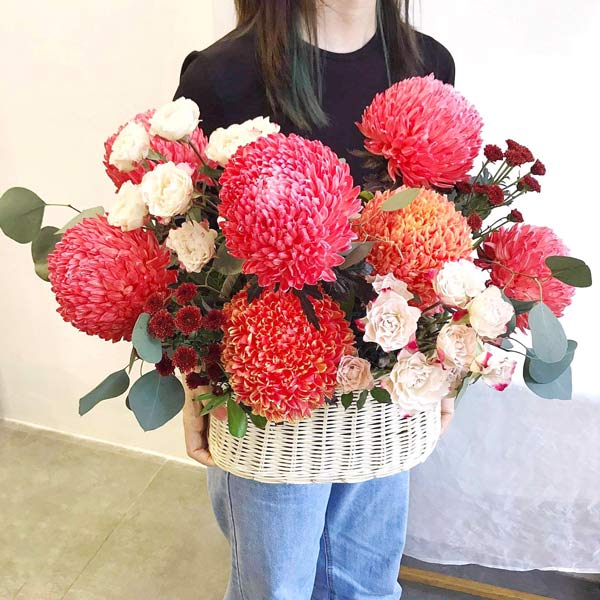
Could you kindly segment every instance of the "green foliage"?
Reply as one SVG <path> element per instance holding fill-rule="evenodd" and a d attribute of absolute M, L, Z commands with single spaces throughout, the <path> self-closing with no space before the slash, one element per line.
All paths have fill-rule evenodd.
<path fill-rule="evenodd" d="M 167 162 L 167 158 L 162 154 L 151 148 L 150 147 L 147 157 L 147 159 L 155 161 L 163 162 Z"/>
<path fill-rule="evenodd" d="M 163 425 L 176 415 L 183 407 L 185 400 L 185 393 L 182 385 L 178 378 L 173 375 L 162 376 L 155 369 L 145 374 L 135 382 L 129 393 L 129 404 L 143 430 L 146 431 L 153 430 Z"/>
<path fill-rule="evenodd" d="M 206 402 L 205 406 L 200 413 L 201 416 L 209 413 L 218 407 L 222 405 L 227 402 L 230 398 L 230 394 L 224 394 L 220 396 L 217 396 L 211 393 L 207 393 L 193 399 L 196 401 Z"/>
<path fill-rule="evenodd" d="M 408 189 L 398 192 L 386 200 L 381 206 L 381 210 L 388 212 L 398 210 L 406 207 L 411 204 L 414 199 L 422 192 L 421 188 L 408 188 Z"/>
<path fill-rule="evenodd" d="M 357 401 L 357 410 L 361 410 L 364 406 L 366 402 L 369 392 L 368 390 L 362 390 Z"/>
<path fill-rule="evenodd" d="M 507 301 L 511 303 L 517 315 L 529 312 L 533 307 L 536 303 L 536 301 L 523 301 L 506 297 Z"/>
<path fill-rule="evenodd" d="M 251 413 L 249 415 L 252 422 L 256 427 L 262 430 L 266 428 L 267 423 L 267 419 L 265 417 Z"/>
<path fill-rule="evenodd" d="M 97 217 L 99 215 L 103 215 L 105 211 L 102 206 L 92 207 L 93 208 L 86 209 L 80 212 L 74 217 L 66 223 L 63 227 L 59 229 L 57 233 L 63 234 L 70 228 L 80 222 L 85 218 Z"/>
<path fill-rule="evenodd" d="M 369 241 L 367 242 L 356 242 L 352 244 L 352 248 L 345 256 L 344 262 L 340 265 L 339 269 L 347 269 L 352 266 L 357 264 L 366 258 L 375 243 Z"/>
<path fill-rule="evenodd" d="M 228 428 L 231 435 L 238 438 L 243 438 L 247 430 L 247 417 L 246 413 L 240 405 L 232 399 L 230 398 L 227 403 Z"/>
<path fill-rule="evenodd" d="M 548 383 L 539 383 L 533 379 L 528 370 L 528 362 L 526 361 L 524 365 L 523 376 L 527 387 L 537 395 L 543 398 L 550 399 L 570 400 L 572 395 L 572 374 L 570 366 L 565 369 L 559 377 Z"/>
<path fill-rule="evenodd" d="M 345 410 L 346 409 L 347 410 L 352 403 L 354 398 L 353 393 L 349 392 L 350 393 L 344 393 L 341 397 L 341 402 Z"/>
<path fill-rule="evenodd" d="M 364 190 L 359 194 L 359 198 L 364 201 L 367 202 L 374 198 L 374 194 L 370 191 Z"/>
<path fill-rule="evenodd" d="M 135 349 L 139 357 L 146 362 L 155 363 L 159 362 L 162 357 L 162 344 L 160 340 L 150 335 L 148 328 L 148 324 L 151 317 L 150 313 L 141 313 L 136 321 L 132 334 L 132 341 Z"/>
<path fill-rule="evenodd" d="M 108 399 L 117 397 L 124 393 L 129 387 L 130 380 L 127 373 L 125 369 L 112 373 L 107 377 L 97 386 L 87 394 L 80 399 L 79 404 L 79 414 L 83 415 L 88 412 L 101 401 Z"/>
<path fill-rule="evenodd" d="M 243 260 L 234 257 L 230 255 L 224 241 L 218 249 L 213 263 L 213 268 L 220 273 L 224 275 L 240 274 L 242 270 Z"/>
<path fill-rule="evenodd" d="M 389 393 L 385 388 L 375 387 L 370 391 L 371 395 L 375 401 L 382 403 L 387 403 L 385 404 L 391 403 L 391 398 Z"/>
<path fill-rule="evenodd" d="M 590 269 L 584 261 L 573 257 L 565 256 L 551 256 L 545 259 L 546 264 L 552 273 L 553 277 L 565 283 L 574 287 L 588 287 L 592 285 L 592 277 Z"/>
<path fill-rule="evenodd" d="M 564 357 L 559 361 L 551 363 L 544 362 L 538 358 L 533 350 L 528 350 L 525 362 L 525 368 L 530 376 L 535 382 L 543 384 L 552 382 L 560 376 L 572 363 L 577 344 L 574 340 L 568 340 L 568 349 Z"/>
<path fill-rule="evenodd" d="M 57 234 L 58 228 L 51 226 L 46 226 L 41 229 L 33 240 L 31 246 L 31 253 L 34 264 L 35 272 L 39 277 L 45 281 L 49 281 L 48 264 L 48 256 L 54 249 L 56 245 L 62 236 Z"/>
<path fill-rule="evenodd" d="M 541 302 L 535 305 L 529 312 L 529 325 L 531 330 L 533 350 L 537 358 L 542 361 L 548 363 L 555 363 L 562 360 L 566 353 L 568 348 L 568 344 L 566 335 L 559 321 L 547 305 Z"/>
<path fill-rule="evenodd" d="M 7 236 L 19 243 L 29 243 L 37 236 L 40 231 L 46 203 L 32 191 L 22 187 L 14 187 L 7 190 L 0 198 L 0 227 Z"/>

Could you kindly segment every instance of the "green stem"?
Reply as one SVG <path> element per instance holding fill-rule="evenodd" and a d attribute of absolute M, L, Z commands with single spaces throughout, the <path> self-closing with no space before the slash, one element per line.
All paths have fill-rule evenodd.
<path fill-rule="evenodd" d="M 79 213 L 83 212 L 81 211 L 75 207 L 70 204 L 52 203 L 46 203 L 46 206 L 59 206 L 68 207 L 74 210 Z"/>

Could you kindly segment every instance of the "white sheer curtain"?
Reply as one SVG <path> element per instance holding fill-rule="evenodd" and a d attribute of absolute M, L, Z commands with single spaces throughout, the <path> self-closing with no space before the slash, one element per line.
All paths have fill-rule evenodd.
<path fill-rule="evenodd" d="M 425 561 L 446 564 L 476 563 L 481 565 L 515 570 L 540 569 L 555 569 L 579 572 L 600 572 L 600 401 L 580 396 L 571 402 L 549 401 L 535 397 L 526 389 L 513 387 L 510 393 L 498 393 L 483 385 L 476 385 L 460 404 L 452 426 L 427 462 L 412 471 L 409 529 L 406 551 L 408 555 Z"/>

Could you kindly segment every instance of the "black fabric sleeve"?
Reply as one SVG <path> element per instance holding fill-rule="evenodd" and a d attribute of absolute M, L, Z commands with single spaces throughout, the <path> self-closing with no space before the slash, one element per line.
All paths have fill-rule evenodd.
<path fill-rule="evenodd" d="M 417 32 L 418 40 L 421 49 L 423 61 L 423 75 L 428 75 L 432 72 L 437 79 L 449 84 L 454 85 L 455 81 L 455 62 L 451 54 L 446 47 L 433 38 L 420 32 Z"/>
<path fill-rule="evenodd" d="M 207 137 L 216 129 L 224 125 L 223 104 L 219 98 L 209 66 L 201 51 L 193 51 L 187 55 L 182 64 L 179 84 L 173 98 L 185 97 L 193 100 L 198 104 L 200 111 L 200 126 Z"/>

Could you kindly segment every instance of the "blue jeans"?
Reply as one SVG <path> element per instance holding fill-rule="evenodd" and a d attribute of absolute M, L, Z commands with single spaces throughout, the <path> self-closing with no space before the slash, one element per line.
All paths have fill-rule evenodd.
<path fill-rule="evenodd" d="M 237 477 L 217 468 L 208 468 L 208 487 L 216 518 L 231 547 L 232 569 L 225 600 L 398 600 L 402 592 L 397 580 L 405 539 L 408 503 L 408 472 L 384 478 L 349 484 L 265 484 Z"/>

